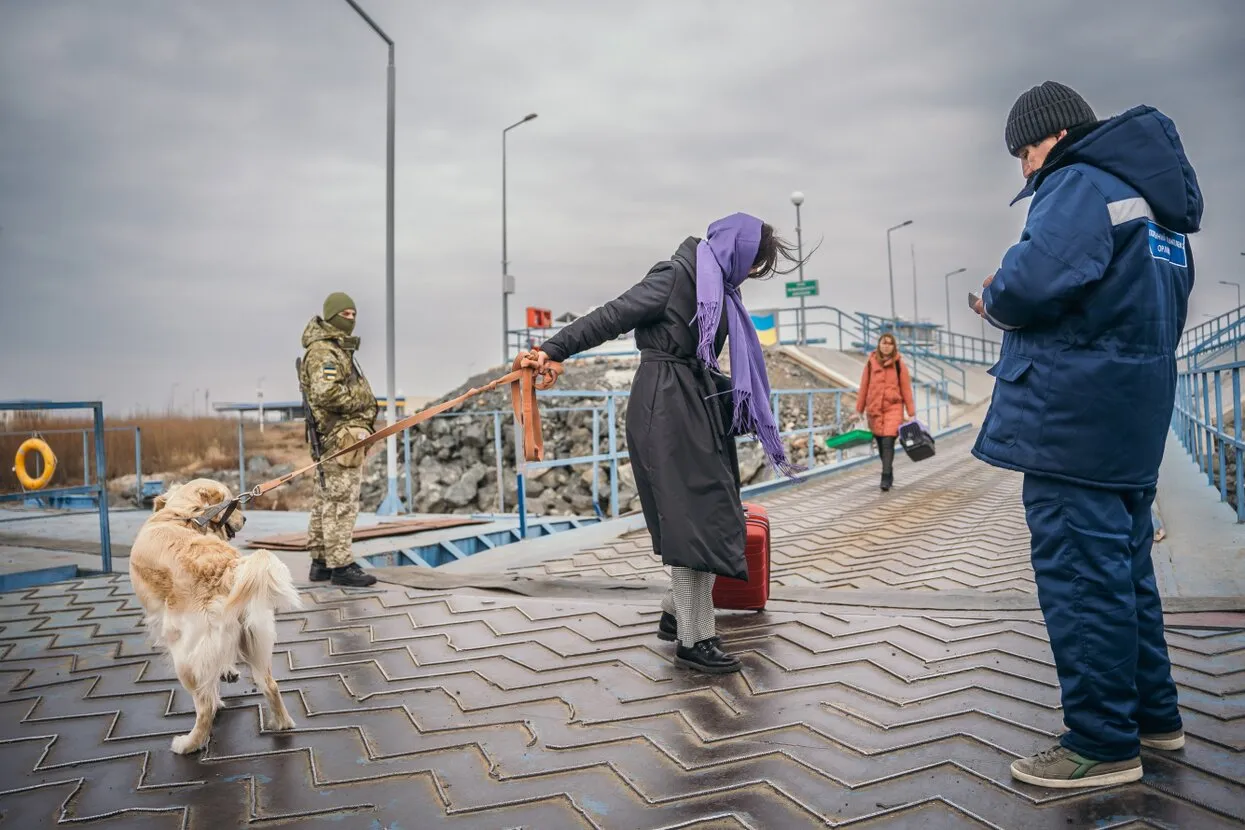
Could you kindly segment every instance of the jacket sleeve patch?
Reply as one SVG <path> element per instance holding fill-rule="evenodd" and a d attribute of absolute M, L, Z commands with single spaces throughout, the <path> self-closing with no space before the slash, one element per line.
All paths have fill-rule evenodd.
<path fill-rule="evenodd" d="M 330 362 L 326 362 L 322 365 L 321 372 L 321 376 L 324 381 L 335 382 L 339 377 L 339 373 L 338 368 L 335 363 Z"/>

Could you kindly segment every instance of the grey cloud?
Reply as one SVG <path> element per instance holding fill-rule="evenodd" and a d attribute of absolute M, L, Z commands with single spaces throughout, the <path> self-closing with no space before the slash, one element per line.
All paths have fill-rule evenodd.
<path fill-rule="evenodd" d="M 805 191 L 805 240 L 826 242 L 806 270 L 835 306 L 881 312 L 887 310 L 885 227 L 911 217 L 915 224 L 894 237 L 899 312 L 911 313 L 909 243 L 915 241 L 922 316 L 943 318 L 943 273 L 962 266 L 984 277 L 1015 237 L 1022 218 L 1005 206 L 1020 184 L 1017 165 L 1002 149 L 1002 120 L 1018 92 L 1050 76 L 1075 86 L 1104 116 L 1141 102 L 1156 105 L 1175 118 L 1207 190 L 1207 228 L 1195 242 L 1201 276 L 1193 315 L 1225 309 L 1232 295 L 1215 281 L 1242 277 L 1245 180 L 1235 150 L 1245 125 L 1245 65 L 1238 46 L 1245 10 L 1233 2 L 1195 3 L 1174 16 L 1170 4 L 827 3 L 653 2 L 412 3 L 366 0 L 366 8 L 398 41 L 397 254 L 398 382 L 407 392 L 434 394 L 500 358 L 500 129 L 531 110 L 541 117 L 510 134 L 510 259 L 520 284 L 511 319 L 527 304 L 575 309 L 610 298 L 716 216 L 738 209 L 758 213 L 792 236 L 791 189 Z M 216 399 L 251 397 L 261 375 L 271 396 L 294 395 L 291 364 L 303 324 L 327 292 L 345 287 L 360 302 L 364 365 L 379 387 L 384 379 L 384 47 L 344 3 L 328 0 L 250 2 L 6 0 L 0 16 L 0 328 L 26 350 L 0 377 L 0 397 L 104 395 L 111 409 L 164 405 L 170 386 L 211 388 Z M 748 290 L 751 305 L 783 304 L 781 280 Z M 954 285 L 954 321 L 959 328 L 976 326 L 961 300 L 970 275 Z"/>

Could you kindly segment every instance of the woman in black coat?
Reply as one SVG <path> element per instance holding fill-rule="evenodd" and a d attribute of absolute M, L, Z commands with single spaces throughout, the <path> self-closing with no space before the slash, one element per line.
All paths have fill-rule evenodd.
<path fill-rule="evenodd" d="M 676 662 L 710 673 L 739 671 L 739 659 L 721 650 L 715 627 L 711 590 L 716 575 L 748 579 L 744 553 L 746 534 L 734 435 L 752 433 L 760 439 L 773 466 L 791 475 L 796 468 L 788 464 L 770 406 L 768 378 L 758 338 L 738 290 L 745 280 L 773 275 L 780 257 L 794 262 L 790 246 L 777 237 L 770 226 L 747 214 L 735 214 L 712 224 L 705 240 L 687 238 L 669 260 L 655 265 L 643 280 L 621 296 L 573 322 L 528 355 L 540 371 L 633 330 L 642 357 L 632 385 L 626 417 L 627 444 L 641 503 L 655 552 L 672 568 L 671 589 L 664 601 L 658 636 L 677 641 Z M 717 359 L 729 334 L 732 377 L 719 374 Z"/>

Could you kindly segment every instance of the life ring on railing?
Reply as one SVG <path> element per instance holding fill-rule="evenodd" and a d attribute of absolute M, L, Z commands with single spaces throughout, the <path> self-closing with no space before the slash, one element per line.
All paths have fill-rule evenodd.
<path fill-rule="evenodd" d="M 23 442 L 18 449 L 15 458 L 15 474 L 22 487 L 28 490 L 40 490 L 47 485 L 55 472 L 56 464 L 56 457 L 49 445 L 40 438 L 30 438 Z M 43 460 L 44 468 L 40 476 L 33 479 L 27 472 L 26 461 L 27 453 L 37 451 Z"/>

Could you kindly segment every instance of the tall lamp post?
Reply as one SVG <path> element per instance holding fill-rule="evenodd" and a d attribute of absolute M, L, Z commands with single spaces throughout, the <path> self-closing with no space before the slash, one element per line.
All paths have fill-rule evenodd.
<path fill-rule="evenodd" d="M 1228 285 L 1235 287 L 1237 295 L 1237 304 L 1236 309 L 1241 309 L 1241 283 L 1234 281 L 1219 280 L 1220 284 Z M 1240 334 L 1238 330 L 1237 334 L 1234 338 L 1234 361 L 1239 361 L 1239 340 Z M 1240 318 L 1238 313 L 1238 318 L 1237 322 L 1239 325 Z M 1241 254 L 1245 257 L 1245 251 Z"/>
<path fill-rule="evenodd" d="M 1241 283 L 1233 281 L 1220 280 L 1219 283 L 1222 284 L 1235 287 L 1237 294 L 1237 308 L 1241 308 Z"/>
<path fill-rule="evenodd" d="M 907 226 L 913 224 L 913 220 L 907 220 L 897 225 L 889 228 L 887 228 L 887 235 L 888 273 L 890 290 L 890 306 L 892 325 L 893 328 L 897 320 L 895 300 L 893 273 L 893 265 L 891 245 L 891 233 L 896 230 Z"/>
<path fill-rule="evenodd" d="M 387 82 L 387 143 L 386 166 L 386 378 L 387 384 L 386 413 L 388 425 L 396 422 L 394 262 L 394 171 L 395 149 L 395 53 L 394 42 L 360 6 L 355 0 L 345 0 L 386 44 L 388 49 Z M 398 512 L 400 505 L 397 488 L 397 449 L 395 436 L 389 436 L 386 442 L 387 480 L 387 493 L 376 513 L 383 515 L 392 515 Z"/>
<path fill-rule="evenodd" d="M 801 284 L 804 280 L 802 246 L 801 207 L 804 201 L 804 194 L 798 190 L 791 194 L 790 199 L 796 210 L 797 255 L 799 259 L 798 266 L 798 274 Z M 800 300 L 798 341 L 800 345 L 805 345 L 806 339 L 805 296 L 801 290 Z"/>
<path fill-rule="evenodd" d="M 951 310 L 949 290 L 949 283 L 950 277 L 966 271 L 966 268 L 962 267 L 944 275 L 944 283 L 946 299 L 946 329 L 949 334 L 951 331 Z"/>
<path fill-rule="evenodd" d="M 502 134 L 502 274 L 503 278 L 502 293 L 502 314 L 503 342 L 502 363 L 503 367 L 509 359 L 508 332 L 508 298 L 515 290 L 514 279 L 508 274 L 507 220 L 506 136 L 509 131 L 537 118 L 536 112 L 527 115 L 519 121 L 503 129 Z"/>

